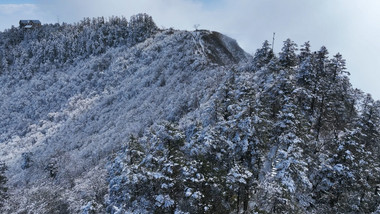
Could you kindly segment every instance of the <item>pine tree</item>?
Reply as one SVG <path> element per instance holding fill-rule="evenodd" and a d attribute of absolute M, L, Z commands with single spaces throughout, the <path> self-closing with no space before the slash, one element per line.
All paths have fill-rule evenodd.
<path fill-rule="evenodd" d="M 329 64 L 329 68 L 331 86 L 327 92 L 327 99 L 326 108 L 334 110 L 326 112 L 326 119 L 330 130 L 333 126 L 334 132 L 341 131 L 348 127 L 352 121 L 352 116 L 355 115 L 350 115 L 353 90 L 348 77 L 349 74 L 346 70 L 345 61 L 339 53 L 334 56 Z"/>
<path fill-rule="evenodd" d="M 288 38 L 285 42 L 284 40 L 284 44 L 281 50 L 282 50 L 279 54 L 279 61 L 280 65 L 286 68 L 292 67 L 296 65 L 297 65 L 298 61 L 296 52 L 297 50 L 297 44 L 293 41 L 289 39 Z"/>
<path fill-rule="evenodd" d="M 271 46 L 267 40 L 266 39 L 260 49 L 256 50 L 252 63 L 253 70 L 256 71 L 263 67 L 265 65 L 267 65 L 274 56 L 273 49 L 272 51 Z"/>
<path fill-rule="evenodd" d="M 128 38 L 131 44 L 135 44 L 143 41 L 151 35 L 158 29 L 151 16 L 150 16 L 146 14 L 138 14 L 131 17 L 130 20 L 128 24 L 129 34 L 129 38 Z"/>
<path fill-rule="evenodd" d="M 311 50 L 311 46 L 309 41 L 307 42 L 305 42 L 302 46 L 301 44 L 300 52 L 298 56 L 300 64 L 301 64 L 302 61 L 307 58 L 311 56 L 312 55 Z"/>
<path fill-rule="evenodd" d="M 322 128 L 324 124 L 325 115 L 326 111 L 326 101 L 327 97 L 326 93 L 331 86 L 331 82 L 328 79 L 327 70 L 326 68 L 329 62 L 328 55 L 328 51 L 326 47 L 322 46 L 319 51 L 315 53 L 314 70 L 315 74 L 315 78 L 313 82 L 312 89 L 313 98 L 311 102 L 310 111 L 313 116 L 314 123 L 313 125 L 316 139 L 319 140 L 321 133 L 323 130 Z"/>
<path fill-rule="evenodd" d="M 307 175 L 308 167 L 304 153 L 303 147 L 305 147 L 303 132 L 303 127 L 308 127 L 306 120 L 303 120 L 303 116 L 294 103 L 294 99 L 293 96 L 289 96 L 285 101 L 285 103 L 278 115 L 277 121 L 274 128 L 275 132 L 277 147 L 276 157 L 274 159 L 274 165 L 273 172 L 277 181 L 283 187 L 281 197 L 284 197 L 279 201 L 288 201 L 285 207 L 287 211 L 294 210 L 291 212 L 304 212 L 309 205 L 313 202 L 310 196 L 311 184 Z"/>
<path fill-rule="evenodd" d="M 6 185 L 7 181 L 7 176 L 6 178 L 5 172 L 7 169 L 7 168 L 5 164 L 6 163 L 0 162 L 0 211 L 4 204 L 5 202 L 8 197 L 7 193 L 8 189 Z"/>
<path fill-rule="evenodd" d="M 296 71 L 297 84 L 301 86 L 310 91 L 310 88 L 312 84 L 316 77 L 315 78 L 314 65 L 314 55 L 311 53 L 309 41 L 302 46 L 301 47 L 299 57 L 299 65 Z"/>

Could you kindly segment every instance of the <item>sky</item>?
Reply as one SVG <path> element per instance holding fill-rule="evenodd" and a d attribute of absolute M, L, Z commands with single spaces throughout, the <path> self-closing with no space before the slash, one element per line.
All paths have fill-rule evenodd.
<path fill-rule="evenodd" d="M 313 51 L 319 50 L 322 45 L 326 46 L 332 56 L 339 52 L 347 61 L 347 69 L 351 74 L 350 78 L 353 86 L 371 94 L 376 99 L 380 100 L 380 69 L 380 12 L 380 0 L 227 0 L 77 0 L 0 0 L 0 32 L 13 26 L 18 26 L 19 19 L 39 19 L 43 23 L 51 23 L 62 22 L 71 23 L 78 22 L 85 17 L 96 17 L 100 16 L 109 17 L 113 15 L 128 17 L 138 13 L 147 13 L 152 16 L 158 26 L 165 28 L 171 27 L 184 30 L 194 30 L 196 25 L 200 29 L 206 29 L 220 32 L 235 39 L 246 52 L 253 54 L 262 44 L 266 40 L 272 41 L 272 36 L 275 31 L 275 51 L 280 52 L 284 40 L 289 38 L 296 42 L 299 46 L 309 40 Z"/>

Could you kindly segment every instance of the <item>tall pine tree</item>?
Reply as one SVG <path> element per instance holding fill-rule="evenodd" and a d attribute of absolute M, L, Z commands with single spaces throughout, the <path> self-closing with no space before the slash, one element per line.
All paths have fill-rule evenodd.
<path fill-rule="evenodd" d="M 7 177 L 5 176 L 5 172 L 7 168 L 5 164 L 5 163 L 0 162 L 0 211 L 4 205 L 5 201 L 7 198 L 8 197 L 7 194 L 8 189 L 6 185 L 7 181 Z"/>

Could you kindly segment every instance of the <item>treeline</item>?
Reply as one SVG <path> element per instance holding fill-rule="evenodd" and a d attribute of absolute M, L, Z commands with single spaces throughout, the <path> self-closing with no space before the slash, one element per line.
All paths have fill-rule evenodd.
<path fill-rule="evenodd" d="M 13 27 L 0 33 L 0 73 L 8 71 L 12 71 L 22 72 L 26 78 L 31 77 L 32 73 L 41 70 L 49 70 L 50 66 L 60 67 L 67 63 L 71 64 L 77 59 L 83 59 L 93 55 L 98 55 L 104 53 L 108 48 L 124 46 L 129 47 L 143 41 L 155 33 L 158 29 L 152 18 L 146 14 L 139 14 L 131 17 L 129 21 L 123 17 L 111 17 L 107 19 L 103 17 L 95 18 L 85 18 L 81 22 L 73 24 L 46 24 L 39 28 L 27 29 Z"/>

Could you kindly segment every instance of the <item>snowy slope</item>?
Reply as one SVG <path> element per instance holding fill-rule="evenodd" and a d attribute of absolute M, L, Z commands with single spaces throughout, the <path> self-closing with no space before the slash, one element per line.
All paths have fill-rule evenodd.
<path fill-rule="evenodd" d="M 299 47 L 288 38 L 279 54 L 275 54 L 266 40 L 252 57 L 243 51 L 235 40 L 217 32 L 198 30 L 192 32 L 158 28 L 147 14 L 139 14 L 128 20 L 120 17 L 85 19 L 76 24 L 46 25 L 40 28 L 28 30 L 13 28 L 0 33 L 0 212 L 5 213 L 252 213 L 379 213 L 379 193 L 374 190 L 380 179 L 380 101 L 373 100 L 370 95 L 351 87 L 342 55 L 329 56 L 325 46 L 313 52 L 308 42 Z"/>
<path fill-rule="evenodd" d="M 177 121 L 185 115 L 207 102 L 225 78 L 226 67 L 222 67 L 218 64 L 230 66 L 241 61 L 247 60 L 246 54 L 226 37 L 214 32 L 191 32 L 167 30 L 158 33 L 145 41 L 130 48 L 123 47 L 110 49 L 104 54 L 77 61 L 72 65 L 56 69 L 52 69 L 45 73 L 37 73 L 29 80 L 11 81 L 9 76 L 5 75 L 0 76 L 1 83 L 7 87 L 1 87 L 1 128 L 0 159 L 9 166 L 9 185 L 17 187 L 12 194 L 20 194 L 16 191 L 32 192 L 42 184 L 51 185 L 58 189 L 69 186 L 73 189 L 80 188 L 82 175 L 103 163 L 110 154 L 123 146 L 130 135 L 141 133 L 147 127 L 162 120 Z M 20 202 L 20 206 L 27 206 L 33 199 L 29 198 Z M 70 203 L 78 203 L 82 200 L 76 194 Z M 54 167 L 54 178 L 50 176 Z M 215 52 L 214 48 L 222 51 Z M 211 57 L 208 53 L 214 53 Z"/>

